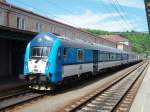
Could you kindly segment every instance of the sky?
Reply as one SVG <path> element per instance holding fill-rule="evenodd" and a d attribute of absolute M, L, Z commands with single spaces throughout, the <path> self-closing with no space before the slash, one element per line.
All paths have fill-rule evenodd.
<path fill-rule="evenodd" d="M 145 8 L 144 4 L 144 0 L 8 0 L 6 1 L 10 3 L 17 6 L 41 15 L 61 22 L 72 26 L 82 28 L 97 29 L 105 31 L 111 31 L 115 32 L 122 31 L 130 31 L 132 30 L 142 32 L 148 32 L 147 22 Z"/>

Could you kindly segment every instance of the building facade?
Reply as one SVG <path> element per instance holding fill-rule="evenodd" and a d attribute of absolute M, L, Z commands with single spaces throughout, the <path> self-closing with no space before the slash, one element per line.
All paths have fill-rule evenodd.
<path fill-rule="evenodd" d="M 33 31 L 34 32 L 42 32 L 42 31 L 46 32 L 50 32 L 63 36 L 68 37 L 72 39 L 76 39 L 77 38 L 82 39 L 88 41 L 94 42 L 96 37 L 93 35 L 87 32 L 85 32 L 77 28 L 73 27 L 69 25 L 64 24 L 48 18 L 41 16 L 30 11 L 25 10 L 11 5 L 7 3 L 4 3 L 4 0 L 1 0 L 0 3 L 0 25 L 2 25 L 6 26 L 23 30 Z"/>
<path fill-rule="evenodd" d="M 33 35 L 37 33 L 38 32 L 51 32 L 57 34 L 61 36 L 67 37 L 71 39 L 81 39 L 85 41 L 101 44 L 112 47 L 117 48 L 117 47 L 125 49 L 125 48 L 120 45 L 123 42 L 117 43 L 109 40 L 105 38 L 101 38 L 104 36 L 96 37 L 96 36 L 82 30 L 69 25 L 64 24 L 60 22 L 50 19 L 34 13 L 30 11 L 19 8 L 15 6 L 9 4 L 4 0 L 0 0 L 0 28 L 2 27 L 6 27 L 10 30 L 5 31 L 5 34 L 9 32 L 9 38 L 3 37 L 0 38 L 0 53 L 1 51 L 0 59 L 1 63 L 0 64 L 1 69 L 0 70 L 0 76 L 3 76 L 15 74 L 21 74 L 23 69 L 23 64 L 25 48 L 30 38 L 22 40 L 23 36 L 26 31 L 26 35 L 24 38 L 28 37 L 28 32 L 34 33 Z M 19 35 L 16 35 L 16 32 L 21 32 L 23 31 L 23 33 L 19 33 Z M 12 31 L 12 34 L 10 34 L 10 31 Z M 11 38 L 13 34 L 14 38 Z M 1 37 L 2 33 L 0 33 Z"/>
<path fill-rule="evenodd" d="M 0 3 L 0 25 L 6 26 L 9 27 L 16 28 L 21 30 L 25 30 L 35 32 L 51 32 L 57 34 L 61 36 L 67 37 L 73 39 L 81 39 L 85 41 L 100 43 L 100 44 L 107 45 L 111 47 L 115 47 L 114 43 L 111 42 L 100 38 L 98 36 L 98 38 L 90 33 L 86 32 L 82 30 L 69 25 L 64 24 L 60 22 L 50 19 L 34 13 L 30 11 L 19 8 L 15 6 L 9 4 L 4 1 L 6 0 L 1 0 Z"/>
<path fill-rule="evenodd" d="M 0 73 L 0 77 L 3 76 L 13 76 L 18 77 L 18 75 L 23 73 L 22 70 L 23 70 L 24 58 L 25 49 L 28 42 L 28 41 L 33 38 L 31 37 L 37 34 L 37 32 L 51 32 L 57 34 L 61 36 L 70 38 L 71 39 L 81 39 L 85 41 L 92 42 L 94 42 L 110 46 L 110 47 L 114 47 L 115 45 L 111 42 L 99 37 L 98 38 L 90 33 L 86 32 L 82 30 L 69 25 L 64 24 L 48 18 L 42 16 L 34 13 L 30 11 L 19 8 L 15 6 L 9 4 L 4 0 L 0 0 L 0 53 L 1 51 L 0 60 L 0 68 L 1 66 Z M 30 34 L 30 36 L 27 35 Z"/>
<path fill-rule="evenodd" d="M 105 36 L 100 36 L 103 38 L 116 44 L 116 48 L 117 48 L 124 51 L 131 52 L 132 50 L 131 49 L 131 45 L 129 41 L 129 40 L 124 37 L 120 35 L 103 35 Z"/>
<path fill-rule="evenodd" d="M 111 41 L 104 38 L 102 37 L 104 36 L 100 36 L 96 38 L 96 43 L 100 44 L 111 47 L 116 48 L 117 48 L 117 44 L 116 43 Z"/>

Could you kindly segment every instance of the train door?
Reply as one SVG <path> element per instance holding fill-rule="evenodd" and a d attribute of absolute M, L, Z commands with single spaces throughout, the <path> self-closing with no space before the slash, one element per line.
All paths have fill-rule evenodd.
<path fill-rule="evenodd" d="M 94 50 L 93 53 L 93 71 L 95 74 L 98 70 L 98 50 Z"/>
<path fill-rule="evenodd" d="M 56 66 L 56 72 L 57 76 L 58 80 L 57 78 L 58 81 L 62 79 L 62 48 L 59 48 L 57 53 Z"/>

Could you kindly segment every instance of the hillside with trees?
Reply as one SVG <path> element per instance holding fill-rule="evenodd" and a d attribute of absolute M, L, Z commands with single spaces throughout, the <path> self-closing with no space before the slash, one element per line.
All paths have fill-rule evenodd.
<path fill-rule="evenodd" d="M 123 36 L 129 40 L 132 46 L 132 50 L 135 52 L 142 54 L 144 53 L 148 55 L 150 55 L 150 37 L 148 33 L 134 32 L 135 31 L 129 32 L 110 32 L 98 30 L 92 29 L 83 29 L 83 30 L 91 33 L 95 35 L 95 36 L 104 35 L 119 34 Z"/>

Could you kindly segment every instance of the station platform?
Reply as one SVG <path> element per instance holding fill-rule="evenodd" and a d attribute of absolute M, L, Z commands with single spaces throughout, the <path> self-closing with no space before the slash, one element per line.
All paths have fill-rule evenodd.
<path fill-rule="evenodd" d="M 141 85 L 135 98 L 133 102 L 129 112 L 150 112 L 150 65 L 149 63 L 149 67 L 145 76 Z"/>
<path fill-rule="evenodd" d="M 25 86 L 26 84 L 25 80 L 20 79 L 16 77 L 8 76 L 4 76 L 6 77 L 0 77 L 0 92 L 2 92 L 10 90 L 14 88 L 18 88 L 22 86 Z"/>

